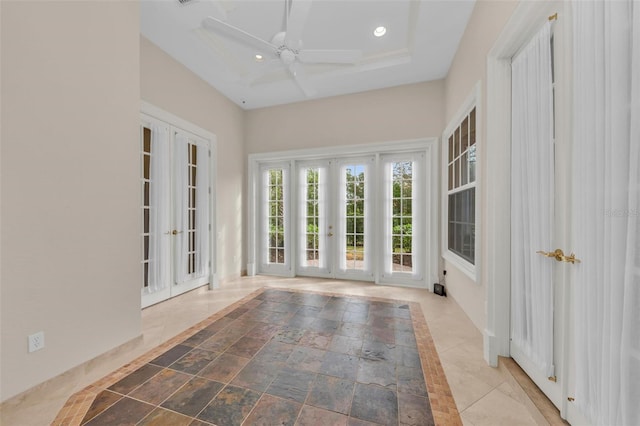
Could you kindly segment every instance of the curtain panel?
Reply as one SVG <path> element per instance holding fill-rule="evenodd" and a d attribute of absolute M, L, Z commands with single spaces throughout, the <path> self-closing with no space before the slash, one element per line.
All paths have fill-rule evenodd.
<path fill-rule="evenodd" d="M 640 116 L 638 108 L 639 96 L 639 5 L 631 0 L 618 1 L 573 1 L 574 91 L 573 236 L 576 250 L 583 262 L 573 269 L 576 386 L 575 403 L 592 424 L 623 425 L 640 425 L 640 319 L 638 231 L 638 146 L 640 142 L 638 127 Z"/>
<path fill-rule="evenodd" d="M 552 242 L 553 198 L 554 191 L 553 138 L 553 103 L 551 57 L 551 23 L 546 23 L 525 48 L 512 62 L 512 143 L 511 164 L 512 174 L 511 197 L 511 284 L 511 340 L 536 366 L 539 370 L 548 376 L 554 376 L 553 353 L 553 297 L 552 262 L 536 253 L 537 250 L 550 250 Z"/>

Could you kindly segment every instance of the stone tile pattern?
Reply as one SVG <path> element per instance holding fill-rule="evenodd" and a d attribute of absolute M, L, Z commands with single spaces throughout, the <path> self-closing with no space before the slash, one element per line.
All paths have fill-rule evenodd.
<path fill-rule="evenodd" d="M 420 307 L 417 303 L 396 300 L 303 291 L 290 289 L 262 288 L 231 305 L 71 397 L 52 424 L 65 425 L 155 424 L 198 425 L 302 425 L 306 424 L 349 425 L 462 425 L 461 420 Z"/>

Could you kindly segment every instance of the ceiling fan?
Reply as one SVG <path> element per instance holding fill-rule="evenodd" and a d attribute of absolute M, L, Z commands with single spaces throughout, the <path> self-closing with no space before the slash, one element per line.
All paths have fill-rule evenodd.
<path fill-rule="evenodd" d="M 317 92 L 310 82 L 305 71 L 301 65 L 306 63 L 343 64 L 354 64 L 362 57 L 362 50 L 326 50 L 304 49 L 301 38 L 311 5 L 311 0 L 285 0 L 285 30 L 275 34 L 270 41 L 264 40 L 219 19 L 210 16 L 204 19 L 202 25 L 205 29 L 232 37 L 248 45 L 252 46 L 262 53 L 269 54 L 273 58 L 264 67 L 263 74 L 269 70 L 278 67 L 286 67 L 293 78 L 307 97 L 315 96 Z"/>

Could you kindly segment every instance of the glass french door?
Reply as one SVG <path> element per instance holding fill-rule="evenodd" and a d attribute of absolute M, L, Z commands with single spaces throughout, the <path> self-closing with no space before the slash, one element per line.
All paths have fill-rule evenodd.
<path fill-rule="evenodd" d="M 208 141 L 147 116 L 143 116 L 141 128 L 142 198 L 142 307 L 146 307 L 210 282 L 211 261 L 210 220 L 211 203 L 210 182 L 210 145 Z"/>
<path fill-rule="evenodd" d="M 372 218 L 372 195 L 374 157 L 365 157 L 340 160 L 328 160 L 298 162 L 298 224 L 297 228 L 298 242 L 297 275 L 365 280 L 373 280 L 373 272 L 372 263 L 373 251 L 370 246 L 373 241 L 371 230 Z"/>

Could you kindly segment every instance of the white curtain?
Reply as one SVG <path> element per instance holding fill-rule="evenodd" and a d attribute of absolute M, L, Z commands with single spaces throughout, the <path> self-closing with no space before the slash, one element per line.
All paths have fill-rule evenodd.
<path fill-rule="evenodd" d="M 383 249 L 382 251 L 384 255 L 383 268 L 383 273 L 385 277 L 390 277 L 393 272 L 393 240 L 392 236 L 393 226 L 393 161 L 385 161 L 382 168 L 383 174 L 382 180 L 384 185 L 383 190 L 384 197 L 383 202 L 382 217 L 384 222 L 383 229 Z"/>
<path fill-rule="evenodd" d="M 175 236 L 176 240 L 175 249 L 175 280 L 177 284 L 182 283 L 187 280 L 188 273 L 187 266 L 188 231 L 188 193 L 187 189 L 188 185 L 188 147 L 189 141 L 187 137 L 177 132 L 175 135 L 174 160 L 175 175 L 174 178 L 174 187 L 175 207 L 174 212 L 176 229 L 179 233 Z"/>
<path fill-rule="evenodd" d="M 574 266 L 574 313 L 576 368 L 575 403 L 593 425 L 640 425 L 640 297 L 638 221 L 638 176 L 640 134 L 638 130 L 640 115 L 638 110 L 640 73 L 639 42 L 639 5 L 631 0 L 618 1 L 573 1 L 574 84 L 573 215 L 573 235 L 575 253 L 583 262 Z"/>
<path fill-rule="evenodd" d="M 551 56 L 551 26 L 547 22 L 525 48 L 512 62 L 512 174 L 511 197 L 512 220 L 511 227 L 511 313 L 512 317 L 511 330 L 512 343 L 530 359 L 543 374 L 554 376 L 553 353 L 553 300 L 552 269 L 553 261 L 535 252 L 539 250 L 552 250 L 552 230 L 554 182 L 553 149 L 553 110 Z"/>
<path fill-rule="evenodd" d="M 168 283 L 168 260 L 170 256 L 170 236 L 165 233 L 170 232 L 169 211 L 168 207 L 169 201 L 169 194 L 167 190 L 170 178 L 169 147 L 169 132 L 168 128 L 156 125 L 151 125 L 151 151 L 149 201 L 150 208 L 149 225 L 149 292 L 156 292 L 166 287 Z"/>
<path fill-rule="evenodd" d="M 197 144 L 197 151 L 196 188 L 196 269 L 197 277 L 201 277 L 208 276 L 210 271 L 210 231 L 209 227 L 210 223 L 210 199 L 209 190 L 210 186 L 209 161 L 209 152 L 205 145 Z"/>
<path fill-rule="evenodd" d="M 638 402 L 640 398 L 640 5 L 635 2 L 632 6 L 632 49 L 630 103 L 631 107 L 630 148 L 629 163 L 630 167 L 629 180 L 629 202 L 627 240 L 627 254 L 625 266 L 624 302 L 622 323 L 621 364 L 621 386 L 622 390 L 621 401 L 622 420 L 625 424 L 636 425 L 640 424 L 640 408 Z"/>

